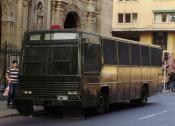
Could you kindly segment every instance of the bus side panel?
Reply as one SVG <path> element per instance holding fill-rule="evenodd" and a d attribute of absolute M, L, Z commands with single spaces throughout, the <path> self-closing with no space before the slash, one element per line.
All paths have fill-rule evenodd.
<path fill-rule="evenodd" d="M 110 87 L 111 91 L 110 89 L 111 93 L 111 103 L 116 103 L 117 101 L 117 92 L 118 88 L 117 83 L 113 83 L 113 85 L 112 83 Z"/>
<path fill-rule="evenodd" d="M 159 67 L 158 70 L 159 81 L 157 85 L 158 91 L 161 91 L 161 89 L 163 85 L 164 81 L 163 83 L 163 74 L 162 67 Z"/>
<path fill-rule="evenodd" d="M 149 95 L 151 96 L 157 93 L 158 89 L 158 86 L 157 86 L 159 83 L 159 70 L 161 69 L 157 68 L 151 68 L 151 81 L 150 85 L 151 83 L 149 90 Z"/>
<path fill-rule="evenodd" d="M 148 83 L 148 90 L 152 88 L 150 87 L 151 85 L 151 68 L 149 67 L 143 66 L 142 69 L 142 84 L 146 83 L 147 85 Z M 141 90 L 140 91 L 141 93 Z"/>
<path fill-rule="evenodd" d="M 131 77 L 130 92 L 130 98 L 131 100 L 137 98 L 138 98 L 139 95 L 140 97 L 140 89 L 142 85 L 141 84 L 141 74 L 142 70 L 141 72 L 141 67 L 131 67 Z"/>
<path fill-rule="evenodd" d="M 101 84 L 99 88 L 103 86 L 108 86 L 110 90 L 110 97 L 109 101 L 112 103 L 118 102 L 117 101 L 117 90 L 118 92 L 117 88 L 118 90 L 117 81 L 117 67 L 115 66 L 107 66 L 107 65 L 103 67 L 101 73 L 100 80 Z"/>
<path fill-rule="evenodd" d="M 81 90 L 82 94 L 82 107 L 86 108 L 87 107 L 91 107 L 96 105 L 98 93 L 99 81 L 99 77 L 95 76 L 84 76 L 82 79 L 82 92 Z"/>
<path fill-rule="evenodd" d="M 131 73 L 130 68 L 131 67 L 119 66 L 117 70 L 118 70 L 118 79 L 119 85 L 118 83 L 117 97 L 118 95 L 117 99 L 118 98 L 117 100 L 119 101 L 123 101 L 127 99 L 129 99 L 129 88 L 128 84 L 130 81 L 130 71 Z M 125 86 L 126 83 L 126 88 Z"/>
<path fill-rule="evenodd" d="M 123 100 L 125 101 L 129 101 L 130 99 L 130 82 L 125 82 L 124 85 L 124 95 Z"/>

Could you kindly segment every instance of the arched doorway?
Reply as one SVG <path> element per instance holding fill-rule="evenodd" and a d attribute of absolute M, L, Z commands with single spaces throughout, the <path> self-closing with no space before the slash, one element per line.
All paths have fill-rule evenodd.
<path fill-rule="evenodd" d="M 80 22 L 80 18 L 78 14 L 76 12 L 72 11 L 68 13 L 65 19 L 64 26 L 65 30 L 67 28 L 80 28 L 81 27 Z"/>

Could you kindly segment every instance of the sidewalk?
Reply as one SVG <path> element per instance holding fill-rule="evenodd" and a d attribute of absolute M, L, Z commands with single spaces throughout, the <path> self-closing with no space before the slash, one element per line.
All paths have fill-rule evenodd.
<path fill-rule="evenodd" d="M 169 90 L 164 90 L 164 89 L 160 92 L 164 94 L 170 93 L 174 93 Z"/>
<path fill-rule="evenodd" d="M 8 109 L 6 105 L 6 100 L 0 100 L 0 118 L 3 118 L 13 116 L 18 115 L 18 111 L 17 113 L 16 109 Z"/>
<path fill-rule="evenodd" d="M 8 109 L 6 105 L 6 101 L 1 95 L 0 102 L 0 118 L 4 118 L 12 116 L 14 116 L 18 115 L 18 111 L 17 113 L 16 109 Z M 171 93 L 171 91 L 167 90 L 162 90 L 161 92 L 162 94 Z M 43 109 L 40 107 L 36 107 L 36 111 L 37 110 L 39 111 Z"/>

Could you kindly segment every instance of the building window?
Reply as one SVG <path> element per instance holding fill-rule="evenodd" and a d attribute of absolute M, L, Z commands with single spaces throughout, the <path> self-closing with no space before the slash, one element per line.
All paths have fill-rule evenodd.
<path fill-rule="evenodd" d="M 175 22 L 175 12 L 169 12 L 165 13 L 155 13 L 154 15 L 154 19 L 155 21 L 153 22 L 157 23 L 168 22 Z"/>
<path fill-rule="evenodd" d="M 161 46 L 165 51 L 167 48 L 167 32 L 154 32 L 152 33 L 153 43 L 152 41 L 153 44 Z"/>
<path fill-rule="evenodd" d="M 136 23 L 137 21 L 137 13 L 119 13 L 118 16 L 118 23 Z"/>
<path fill-rule="evenodd" d="M 137 22 L 137 13 L 133 13 L 132 16 L 132 21 L 133 23 Z"/>
<path fill-rule="evenodd" d="M 165 14 L 162 14 L 162 22 L 166 22 L 167 18 L 167 14 L 163 13 Z"/>
<path fill-rule="evenodd" d="M 126 23 L 130 23 L 131 21 L 131 14 L 130 13 L 126 13 L 125 16 L 125 21 Z"/>
<path fill-rule="evenodd" d="M 118 23 L 123 23 L 123 14 L 118 14 Z"/>

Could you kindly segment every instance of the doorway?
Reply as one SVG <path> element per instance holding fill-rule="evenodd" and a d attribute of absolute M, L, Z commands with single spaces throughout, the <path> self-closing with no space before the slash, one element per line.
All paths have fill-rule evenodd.
<path fill-rule="evenodd" d="M 80 22 L 80 18 L 78 14 L 76 12 L 72 11 L 68 13 L 65 20 L 64 25 L 65 30 L 67 28 L 80 28 L 81 27 Z"/>

